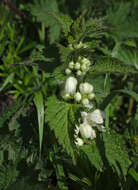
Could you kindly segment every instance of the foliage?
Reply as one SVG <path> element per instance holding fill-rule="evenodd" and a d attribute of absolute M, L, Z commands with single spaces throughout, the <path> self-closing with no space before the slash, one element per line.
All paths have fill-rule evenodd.
<path fill-rule="evenodd" d="M 25 189 L 72 190 L 76 189 L 85 190 L 115 189 L 126 190 L 136 189 L 138 178 L 138 105 L 138 87 L 137 83 L 138 61 L 137 45 L 138 41 L 138 26 L 137 22 L 138 18 L 138 5 L 135 0 L 131 1 L 102 0 L 102 1 L 91 0 L 81 1 L 33 0 L 28 3 L 28 1 L 2 1 L 0 8 L 1 13 L 0 18 L 0 137 L 0 190 Z M 72 79 L 78 83 L 72 82 L 67 86 L 68 91 L 75 90 L 75 92 L 66 92 L 67 81 L 70 77 L 75 77 Z M 97 116 L 96 121 L 92 120 L 92 114 L 95 110 L 101 114 Z M 88 130 L 80 132 L 81 126 L 89 127 Z M 91 132 L 90 129 L 93 129 L 93 134 L 87 138 L 87 134 Z M 102 118 L 102 124 L 98 123 L 101 116 Z M 81 89 L 81 84 L 86 87 Z M 82 116 L 84 112 L 87 116 Z"/>

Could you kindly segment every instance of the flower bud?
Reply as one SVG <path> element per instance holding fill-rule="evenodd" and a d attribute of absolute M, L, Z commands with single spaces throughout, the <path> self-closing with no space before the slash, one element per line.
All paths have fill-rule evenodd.
<path fill-rule="evenodd" d="M 89 104 L 89 100 L 86 98 L 82 100 L 82 104 L 84 105 L 88 105 Z"/>
<path fill-rule="evenodd" d="M 92 100 L 95 96 L 95 94 L 94 93 L 91 93 L 88 95 L 88 99 Z"/>
<path fill-rule="evenodd" d="M 102 112 L 98 109 L 94 110 L 93 112 L 89 113 L 88 113 L 87 117 L 88 123 L 92 125 L 97 124 L 102 124 L 103 122 Z"/>
<path fill-rule="evenodd" d="M 82 139 L 78 137 L 77 139 L 76 137 L 75 143 L 76 145 L 81 146 L 84 144 L 83 140 Z"/>
<path fill-rule="evenodd" d="M 90 65 L 90 60 L 84 57 L 82 60 L 83 63 Z"/>
<path fill-rule="evenodd" d="M 74 68 L 74 62 L 72 61 L 70 62 L 69 63 L 69 68 L 72 69 Z"/>
<path fill-rule="evenodd" d="M 65 71 L 65 72 L 67 75 L 71 74 L 71 70 L 67 68 Z"/>
<path fill-rule="evenodd" d="M 77 83 L 77 79 L 74 77 L 71 77 L 67 78 L 65 85 L 65 92 L 68 94 L 74 94 L 76 91 Z"/>
<path fill-rule="evenodd" d="M 77 72 L 78 77 L 79 76 L 83 75 L 82 74 L 82 73 L 79 69 Z"/>
<path fill-rule="evenodd" d="M 88 138 L 95 138 L 96 136 L 95 132 L 89 124 L 85 123 L 81 124 L 80 125 L 80 132 L 83 137 Z"/>
<path fill-rule="evenodd" d="M 86 64 L 83 64 L 81 67 L 82 72 L 83 71 L 87 71 L 87 67 Z"/>
<path fill-rule="evenodd" d="M 75 48 L 78 49 L 83 47 L 83 43 L 81 41 L 79 44 L 75 45 Z"/>
<path fill-rule="evenodd" d="M 93 86 L 90 84 L 86 82 L 85 83 L 81 83 L 79 87 L 81 93 L 84 94 L 88 94 L 92 92 L 93 90 Z"/>
<path fill-rule="evenodd" d="M 77 71 L 78 70 L 80 69 L 80 64 L 81 63 L 77 62 L 74 67 Z"/>
<path fill-rule="evenodd" d="M 81 95 L 78 91 L 74 96 L 74 98 L 76 102 L 80 102 L 81 98 Z"/>
<path fill-rule="evenodd" d="M 99 126 L 98 124 L 97 129 L 101 132 L 106 132 L 106 130 L 105 126 L 101 125 Z"/>

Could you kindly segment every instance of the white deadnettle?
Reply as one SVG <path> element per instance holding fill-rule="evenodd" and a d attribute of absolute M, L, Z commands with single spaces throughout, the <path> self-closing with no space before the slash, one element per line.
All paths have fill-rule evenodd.
<path fill-rule="evenodd" d="M 101 125 L 98 125 L 97 128 L 99 131 L 103 132 L 107 131 L 106 130 L 105 126 Z"/>
<path fill-rule="evenodd" d="M 88 123 L 92 125 L 95 124 L 102 124 L 103 122 L 102 112 L 98 109 L 97 109 L 92 112 L 87 114 L 87 119 Z"/>
<path fill-rule="evenodd" d="M 93 108 L 93 104 L 92 104 L 88 103 L 90 104 L 85 104 L 84 106 L 89 109 L 92 109 Z"/>
<path fill-rule="evenodd" d="M 84 57 L 82 60 L 82 62 L 88 65 L 90 65 L 90 60 Z"/>
<path fill-rule="evenodd" d="M 79 44 L 75 45 L 75 49 L 76 47 L 78 49 L 83 47 L 84 45 L 81 41 Z"/>
<path fill-rule="evenodd" d="M 88 94 L 92 93 L 93 89 L 93 86 L 90 84 L 86 82 L 85 83 L 81 83 L 79 87 L 81 93 L 84 94 Z"/>
<path fill-rule="evenodd" d="M 74 68 L 74 62 L 72 61 L 70 62 L 69 63 L 69 68 L 72 69 Z"/>
<path fill-rule="evenodd" d="M 96 137 L 96 135 L 95 131 L 90 125 L 86 123 L 82 123 L 81 125 L 80 123 L 80 128 L 79 129 L 82 136 L 86 138 L 91 138 L 92 139 Z"/>
<path fill-rule="evenodd" d="M 76 102 L 80 102 L 80 101 L 82 97 L 80 93 L 78 91 L 74 96 L 74 98 Z"/>
<path fill-rule="evenodd" d="M 70 77 L 68 78 L 67 79 L 65 85 L 65 92 L 68 94 L 74 94 L 76 91 L 77 83 L 78 83 L 76 78 L 74 77 Z"/>
<path fill-rule="evenodd" d="M 82 139 L 78 137 L 77 137 L 75 141 L 75 144 L 79 146 L 82 146 L 84 143 Z"/>
<path fill-rule="evenodd" d="M 79 128 L 76 124 L 75 127 L 76 127 L 74 131 L 75 131 L 74 137 L 77 138 L 79 133 Z"/>
<path fill-rule="evenodd" d="M 83 64 L 81 67 L 82 72 L 83 71 L 87 71 L 88 68 L 86 64 Z"/>
<path fill-rule="evenodd" d="M 71 70 L 67 68 L 65 71 L 65 72 L 67 75 L 71 74 Z"/>
<path fill-rule="evenodd" d="M 88 95 L 88 99 L 92 100 L 95 96 L 95 94 L 94 93 L 91 93 Z"/>
<path fill-rule="evenodd" d="M 86 98 L 82 100 L 82 103 L 84 106 L 89 105 L 89 100 Z"/>
<path fill-rule="evenodd" d="M 74 67 L 77 71 L 78 70 L 80 69 L 80 64 L 81 63 L 77 62 Z"/>
<path fill-rule="evenodd" d="M 83 75 L 82 74 L 82 73 L 79 69 L 77 72 L 78 77 L 79 76 Z"/>

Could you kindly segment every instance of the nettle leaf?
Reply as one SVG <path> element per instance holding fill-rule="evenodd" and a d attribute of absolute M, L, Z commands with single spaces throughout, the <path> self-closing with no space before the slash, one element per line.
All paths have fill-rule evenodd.
<path fill-rule="evenodd" d="M 56 14 L 60 13 L 59 12 L 58 7 L 56 0 L 51 0 L 49 4 L 49 0 L 39 0 L 41 1 L 35 0 L 35 3 L 30 5 L 32 15 L 36 16 L 37 20 L 40 22 L 44 23 L 47 28 L 48 26 L 50 30 L 49 31 L 49 36 L 50 42 L 51 44 L 55 42 L 55 41 L 59 39 L 59 37 L 61 29 L 61 25 L 60 25 L 58 20 L 56 18 Z"/>
<path fill-rule="evenodd" d="M 85 145 L 81 147 L 80 148 L 87 157 L 91 164 L 100 171 L 102 171 L 103 165 L 103 163 L 102 159 L 100 155 L 100 153 L 96 145 L 97 144 L 92 143 L 94 144 L 89 145 Z"/>
<path fill-rule="evenodd" d="M 48 122 L 51 129 L 54 130 L 55 136 L 57 137 L 58 141 L 63 147 L 67 152 L 69 154 L 70 154 L 73 160 L 74 162 L 75 160 L 75 156 L 73 148 L 74 145 L 75 147 L 74 140 L 74 136 L 73 138 L 74 130 L 74 129 L 71 124 L 72 122 L 69 117 L 70 111 L 70 109 L 72 113 L 72 107 L 73 105 L 60 101 L 54 96 L 53 96 L 49 98 L 47 102 L 46 117 L 46 121 Z"/>
<path fill-rule="evenodd" d="M 61 14 L 59 17 L 58 15 L 56 16 L 60 23 L 62 28 L 63 33 L 64 31 L 65 36 L 69 36 L 68 35 L 70 32 L 70 28 L 73 22 L 73 21 L 70 16 L 69 18 L 69 15 L 65 15 Z"/>
<path fill-rule="evenodd" d="M 125 65 L 121 63 L 121 62 L 116 59 L 112 58 L 111 58 L 106 57 L 102 58 L 99 60 L 97 62 L 92 68 L 91 66 L 91 70 L 89 72 L 90 74 L 94 72 L 95 73 L 107 73 L 105 72 L 114 73 L 137 73 L 136 69 L 128 65 Z"/>
<path fill-rule="evenodd" d="M 4 190 L 8 188 L 12 183 L 14 183 L 18 176 L 18 172 L 19 173 L 16 169 L 16 167 L 8 165 L 7 166 L 1 165 L 0 166 L 0 189 Z"/>
<path fill-rule="evenodd" d="M 125 148 L 125 143 L 123 139 L 120 135 L 115 132 L 110 132 L 112 133 L 107 132 L 105 133 L 103 133 L 103 138 L 105 150 L 105 155 L 108 161 L 110 166 L 117 172 L 120 177 L 126 176 L 128 169 L 129 165 L 130 167 L 131 161 L 129 159 L 128 153 L 126 147 Z"/>
<path fill-rule="evenodd" d="M 133 10 L 131 3 L 127 2 L 122 2 L 120 3 L 115 3 L 114 6 L 109 9 L 107 13 L 107 18 L 106 18 L 108 25 L 112 26 L 113 30 L 111 30 L 111 33 L 113 37 L 119 41 L 124 39 L 133 38 L 137 38 L 138 36 L 138 28 L 137 15 L 137 11 L 133 11 L 133 14 L 132 11 Z"/>
<path fill-rule="evenodd" d="M 58 45 L 60 56 L 60 58 L 63 63 L 67 63 L 70 58 L 72 54 L 72 50 L 68 47 L 64 47 L 63 45 L 59 44 Z"/>

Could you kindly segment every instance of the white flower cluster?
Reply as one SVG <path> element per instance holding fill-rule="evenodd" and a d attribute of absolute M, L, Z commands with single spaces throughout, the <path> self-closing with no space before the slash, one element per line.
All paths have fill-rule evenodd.
<path fill-rule="evenodd" d="M 73 100 L 77 103 L 81 103 L 82 104 L 89 109 L 93 108 L 93 105 L 91 101 L 93 100 L 95 96 L 93 87 L 90 83 L 86 82 L 85 81 L 80 83 L 81 82 L 77 82 L 84 79 L 79 77 L 82 76 L 86 75 L 87 71 L 89 71 L 91 63 L 90 63 L 89 59 L 83 57 L 79 57 L 77 62 L 72 61 L 68 63 L 68 68 L 64 72 L 68 75 L 72 74 L 72 76 L 69 76 L 66 80 L 64 89 L 61 93 L 62 97 L 66 100 Z M 102 112 L 98 109 L 97 109 L 92 112 L 86 113 L 88 112 L 81 112 L 81 122 L 78 127 L 76 124 L 75 133 L 75 144 L 79 146 L 82 146 L 87 139 L 92 139 L 96 138 L 96 129 L 102 132 L 104 132 L 105 131 L 103 116 Z M 81 43 L 75 48 L 81 48 L 82 44 Z M 76 78 L 80 78 L 78 81 Z"/>
<path fill-rule="evenodd" d="M 77 62 L 71 61 L 70 63 L 69 61 L 68 67 L 65 71 L 66 74 L 69 75 L 73 73 L 74 73 L 78 76 L 84 76 L 87 72 L 89 69 L 91 64 L 90 60 L 84 57 L 79 57 Z"/>
<path fill-rule="evenodd" d="M 80 43 L 75 45 L 69 44 L 69 48 L 73 50 L 76 49 L 84 48 L 88 48 L 88 45 L 84 43 L 80 42 L 78 42 Z"/>
<path fill-rule="evenodd" d="M 89 108 L 89 109 L 93 107 L 93 106 L 90 102 L 95 96 L 95 94 L 93 92 L 93 86 L 90 84 L 86 82 L 84 83 L 80 83 L 78 90 L 77 89 L 77 85 L 78 83 L 76 78 L 71 76 L 68 78 L 67 79 L 65 83 L 65 88 L 62 92 L 62 97 L 66 100 L 73 99 L 78 103 L 82 103 L 85 107 Z"/>
<path fill-rule="evenodd" d="M 103 116 L 102 112 L 98 109 L 94 110 L 94 111 L 89 113 L 85 112 L 81 112 L 81 116 L 82 116 L 83 123 L 78 126 L 80 127 L 76 126 L 75 133 L 75 137 L 76 139 L 75 144 L 79 146 L 82 146 L 84 144 L 83 139 L 82 140 L 79 136 L 78 138 L 79 132 L 83 138 L 90 139 L 88 138 L 92 139 L 96 138 L 96 132 L 94 128 L 96 128 L 100 131 L 103 132 L 105 131 L 105 127 L 103 125 L 104 119 L 103 121 Z"/>

